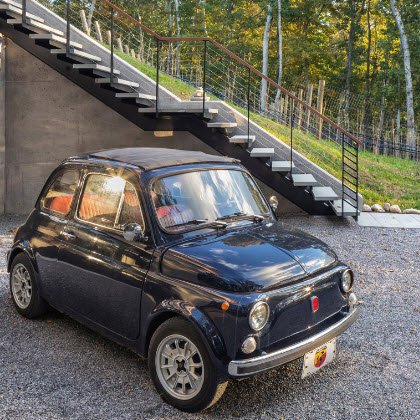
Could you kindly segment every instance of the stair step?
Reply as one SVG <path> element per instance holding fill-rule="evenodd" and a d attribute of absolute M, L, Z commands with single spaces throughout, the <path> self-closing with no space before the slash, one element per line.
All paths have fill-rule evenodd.
<path fill-rule="evenodd" d="M 71 48 L 70 51 L 70 55 L 73 56 L 91 60 L 97 62 L 101 62 L 101 58 L 73 48 Z M 52 49 L 51 52 L 52 54 L 61 55 L 66 55 L 68 50 L 64 49 Z"/>
<path fill-rule="evenodd" d="M 114 95 L 118 98 L 127 99 L 141 99 L 152 100 L 150 101 L 156 100 L 156 96 L 137 92 L 132 92 L 134 93 L 116 93 L 116 95 Z"/>
<path fill-rule="evenodd" d="M 360 215 L 360 211 L 358 210 L 353 206 L 348 203 L 348 202 L 344 201 L 344 216 L 356 216 Z M 331 206 L 337 216 L 343 216 L 343 211 L 342 207 L 343 203 L 342 200 L 338 199 L 340 200 L 334 200 Z"/>
<path fill-rule="evenodd" d="M 33 34 L 29 35 L 30 38 L 35 40 L 38 41 L 49 41 L 51 45 L 58 44 L 61 46 L 63 45 L 67 45 L 67 41 L 66 38 L 60 37 L 54 34 L 49 33 L 51 34 Z M 82 49 L 83 48 L 82 44 L 72 41 L 70 41 L 70 46 L 78 49 Z"/>
<path fill-rule="evenodd" d="M 0 10 L 6 11 L 8 15 L 9 15 L 14 18 L 19 18 L 23 13 L 19 3 L 11 2 L 6 2 L 8 4 L 4 4 L 5 0 L 2 0 L 2 3 L 0 3 Z M 32 19 L 41 23 L 44 23 L 44 19 L 42 18 L 27 12 L 27 17 L 31 18 Z M 19 4 L 19 7 L 15 6 Z"/>
<path fill-rule="evenodd" d="M 255 135 L 250 135 L 248 138 L 248 135 L 236 135 L 229 138 L 229 142 L 231 143 L 246 144 L 250 144 L 255 141 L 256 137 Z"/>
<path fill-rule="evenodd" d="M 111 72 L 111 68 L 98 64 L 93 63 L 91 64 L 73 64 L 73 68 L 75 69 L 84 70 L 95 70 L 106 73 L 110 73 Z M 119 75 L 121 71 L 114 69 L 114 75 Z"/>
<path fill-rule="evenodd" d="M 270 157 L 274 156 L 275 153 L 274 148 L 253 148 L 250 153 L 251 157 L 266 157 L 270 158 Z"/>
<path fill-rule="evenodd" d="M 119 78 L 114 78 L 111 82 L 111 78 L 96 78 L 94 83 L 103 84 L 109 84 L 114 87 L 119 87 L 115 85 L 119 85 L 133 87 L 137 88 L 140 87 L 138 83 L 123 79 Z"/>
<path fill-rule="evenodd" d="M 291 166 L 293 168 L 295 168 L 295 166 L 293 162 L 292 163 L 289 161 L 273 161 L 272 164 L 272 171 L 283 172 L 288 172 L 291 170 Z"/>
<path fill-rule="evenodd" d="M 223 122 L 210 122 L 212 123 L 207 123 L 207 127 L 212 128 L 233 128 L 237 127 L 237 123 Z"/>
<path fill-rule="evenodd" d="M 202 110 L 200 111 L 188 109 L 178 108 L 166 108 L 162 107 L 164 108 L 160 108 L 157 110 L 161 113 L 196 113 L 201 112 L 202 114 Z M 142 113 L 156 113 L 156 108 L 139 108 L 139 112 Z M 204 113 L 209 114 L 217 113 L 219 111 L 216 109 L 206 109 Z"/>
<path fill-rule="evenodd" d="M 312 190 L 312 194 L 316 202 L 317 201 L 332 201 L 338 199 L 338 197 L 331 187 L 313 187 Z"/>
<path fill-rule="evenodd" d="M 37 21 L 28 17 L 27 18 L 26 24 L 22 24 L 22 18 L 14 19 L 7 19 L 7 23 L 9 24 L 16 25 L 20 25 L 25 28 L 34 32 L 43 31 L 62 37 L 64 37 L 65 33 L 61 31 L 46 25 L 43 23 Z"/>
<path fill-rule="evenodd" d="M 310 174 L 292 174 L 292 178 L 294 186 L 299 187 L 303 187 L 314 186 L 318 184 L 318 183 L 314 177 Z"/>

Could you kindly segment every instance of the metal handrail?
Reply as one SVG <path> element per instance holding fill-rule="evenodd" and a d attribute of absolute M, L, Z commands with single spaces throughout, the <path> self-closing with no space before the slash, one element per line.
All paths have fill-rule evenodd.
<path fill-rule="evenodd" d="M 265 80 L 271 85 L 285 94 L 317 116 L 325 122 L 329 124 L 346 136 L 362 146 L 362 142 L 314 108 L 309 105 L 265 75 L 248 63 L 210 37 L 163 37 L 159 35 L 109 1 L 107 0 L 100 0 L 104 3 L 142 29 L 161 42 L 209 42 L 218 48 L 238 62 L 247 68 L 256 75 Z"/>

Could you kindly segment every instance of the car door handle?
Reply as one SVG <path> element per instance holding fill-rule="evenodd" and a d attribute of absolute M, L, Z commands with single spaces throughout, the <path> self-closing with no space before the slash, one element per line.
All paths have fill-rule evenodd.
<path fill-rule="evenodd" d="M 67 239 L 76 239 L 77 236 L 74 233 L 70 232 L 62 231 L 61 234 L 63 236 Z"/>

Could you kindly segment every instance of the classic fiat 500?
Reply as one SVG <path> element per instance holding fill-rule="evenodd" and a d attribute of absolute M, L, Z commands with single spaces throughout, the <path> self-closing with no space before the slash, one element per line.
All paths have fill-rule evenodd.
<path fill-rule="evenodd" d="M 150 373 L 158 391 L 167 402 L 184 411 L 197 411 L 210 406 L 223 394 L 228 380 L 249 377 L 303 357 L 302 376 L 314 373 L 334 358 L 336 338 L 358 318 L 356 298 L 352 291 L 353 273 L 326 244 L 307 234 L 287 227 L 278 221 L 273 211 L 277 201 L 272 197 L 268 202 L 251 176 L 236 160 L 197 152 L 152 148 L 126 148 L 82 154 L 66 159 L 51 175 L 26 223 L 18 229 L 8 259 L 12 297 L 18 312 L 28 318 L 39 316 L 51 306 L 148 358 Z"/>

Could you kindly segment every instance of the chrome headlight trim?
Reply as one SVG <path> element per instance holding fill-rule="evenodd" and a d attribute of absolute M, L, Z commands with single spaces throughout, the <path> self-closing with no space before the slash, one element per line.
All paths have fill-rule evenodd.
<path fill-rule="evenodd" d="M 343 293 L 348 293 L 352 289 L 354 281 L 354 275 L 351 269 L 347 269 L 342 273 L 340 281 L 340 288 Z M 351 282 L 350 281 L 350 285 L 347 289 L 345 286 L 344 282 L 345 276 L 348 274 L 350 274 Z"/>
<path fill-rule="evenodd" d="M 250 328 L 254 331 L 259 331 L 263 329 L 267 323 L 269 318 L 269 307 L 267 303 L 263 301 L 257 301 L 253 306 L 250 312 L 249 317 L 249 324 Z M 260 306 L 264 306 L 266 309 L 266 316 L 264 321 L 260 327 L 256 328 L 252 325 L 252 323 L 251 318 L 255 310 Z"/>

